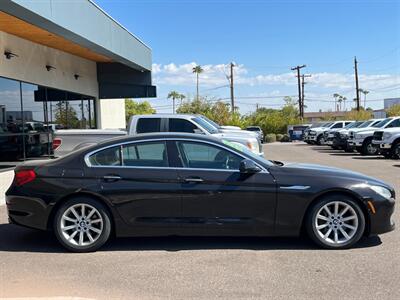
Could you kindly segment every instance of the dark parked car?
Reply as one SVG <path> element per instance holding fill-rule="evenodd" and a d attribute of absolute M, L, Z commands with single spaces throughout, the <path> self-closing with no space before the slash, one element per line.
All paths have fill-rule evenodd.
<path fill-rule="evenodd" d="M 15 180 L 6 194 L 9 222 L 43 230 L 52 229 L 60 242 L 69 250 L 79 252 L 94 251 L 104 244 L 112 234 L 120 236 L 203 235 L 238 236 L 298 236 L 304 229 L 315 242 L 325 248 L 347 248 L 355 244 L 362 236 L 384 233 L 395 229 L 391 218 L 394 208 L 395 190 L 391 187 L 376 179 L 345 170 L 314 165 L 269 161 L 254 154 L 241 145 L 202 135 L 167 133 L 160 133 L 113 139 L 88 148 L 81 149 L 62 158 L 41 162 L 28 162 L 15 168 Z"/>

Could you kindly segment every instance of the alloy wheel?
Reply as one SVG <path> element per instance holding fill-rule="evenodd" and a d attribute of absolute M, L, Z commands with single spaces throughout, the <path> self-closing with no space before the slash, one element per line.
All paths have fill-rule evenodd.
<path fill-rule="evenodd" d="M 98 240 L 103 231 L 103 218 L 99 211 L 94 207 L 88 204 L 82 204 L 76 204 L 65 210 L 60 219 L 60 228 L 63 236 L 66 242 L 74 246 L 90 246 Z"/>
<path fill-rule="evenodd" d="M 371 143 L 370 142 L 367 146 L 367 152 L 369 155 L 373 155 L 376 154 L 377 150 L 376 146 L 375 146 Z"/>
<path fill-rule="evenodd" d="M 345 202 L 339 201 L 333 201 L 326 204 L 320 208 L 315 216 L 314 224 L 313 225 L 316 232 L 321 240 L 328 245 L 340 245 L 349 242 L 354 237 L 357 232 L 359 224 L 358 215 L 352 206 Z"/>

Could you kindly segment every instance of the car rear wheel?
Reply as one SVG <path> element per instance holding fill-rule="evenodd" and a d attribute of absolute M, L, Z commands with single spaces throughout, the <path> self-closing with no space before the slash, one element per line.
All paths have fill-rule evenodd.
<path fill-rule="evenodd" d="M 306 220 L 306 226 L 308 234 L 313 241 L 324 248 L 337 249 L 349 248 L 359 241 L 363 234 L 365 227 L 365 217 L 359 205 L 349 197 L 342 195 L 333 195 L 335 196 L 330 196 L 316 203 L 311 209 Z"/>
<path fill-rule="evenodd" d="M 110 217 L 107 211 L 103 205 L 94 199 L 82 197 L 78 197 L 68 201 L 60 207 L 56 214 L 54 221 L 54 231 L 57 238 L 62 245 L 69 250 L 75 252 L 89 252 L 97 250 L 109 239 L 111 231 L 111 226 Z"/>

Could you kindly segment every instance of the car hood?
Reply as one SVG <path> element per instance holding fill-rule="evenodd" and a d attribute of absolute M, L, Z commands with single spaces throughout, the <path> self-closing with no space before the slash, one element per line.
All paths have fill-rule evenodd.
<path fill-rule="evenodd" d="M 382 131 L 386 133 L 386 132 L 393 133 L 400 133 L 400 127 L 394 127 L 396 128 L 378 129 L 374 131 Z"/>
<path fill-rule="evenodd" d="M 286 169 L 291 172 L 296 172 L 298 176 L 329 177 L 333 177 L 347 179 L 351 179 L 357 181 L 361 183 L 367 183 L 371 184 L 384 186 L 390 188 L 386 183 L 378 179 L 356 172 L 350 170 L 321 165 L 314 164 L 298 163 L 291 163 L 289 162 L 284 164 L 281 168 Z"/>
<path fill-rule="evenodd" d="M 220 129 L 220 132 L 225 134 L 236 135 L 243 136 L 243 135 L 255 137 L 258 137 L 258 133 L 250 131 L 242 130 L 236 130 L 224 129 Z"/>
<path fill-rule="evenodd" d="M 319 132 L 322 131 L 329 130 L 329 128 L 321 127 L 314 127 L 316 128 L 311 128 L 310 131 L 315 131 Z"/>
<path fill-rule="evenodd" d="M 255 136 L 251 135 L 237 134 L 233 134 L 230 132 L 225 133 L 221 132 L 223 133 L 216 133 L 211 135 L 218 138 L 224 138 L 235 141 L 257 141 L 257 139 Z"/>
<path fill-rule="evenodd" d="M 374 132 L 375 131 L 379 130 L 381 128 L 371 127 L 367 127 L 363 128 L 359 128 L 351 129 L 350 131 L 357 133 L 359 132 L 370 131 Z"/>

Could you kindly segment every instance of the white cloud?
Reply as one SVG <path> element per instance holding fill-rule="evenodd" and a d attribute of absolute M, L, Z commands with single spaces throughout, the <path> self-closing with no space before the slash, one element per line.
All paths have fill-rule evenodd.
<path fill-rule="evenodd" d="M 193 87 L 196 81 L 196 77 L 191 70 L 198 64 L 195 62 L 185 64 L 177 65 L 173 63 L 165 64 L 153 64 L 154 83 L 157 85 L 176 85 Z M 244 65 L 237 65 L 234 69 L 234 76 L 236 85 L 261 86 L 292 86 L 297 85 L 297 79 L 294 73 L 289 72 L 280 74 L 250 74 Z M 312 77 L 307 78 L 308 86 L 316 88 L 344 90 L 354 87 L 354 75 L 346 73 L 334 73 L 322 72 L 312 74 Z M 210 88 L 228 84 L 227 76 L 229 75 L 229 65 L 223 64 L 217 64 L 213 65 L 202 65 L 204 71 L 200 76 L 200 86 Z M 384 74 L 377 74 L 367 75 L 363 74 L 359 76 L 360 87 L 372 90 L 386 88 L 395 85 L 400 85 L 400 75 Z"/>

